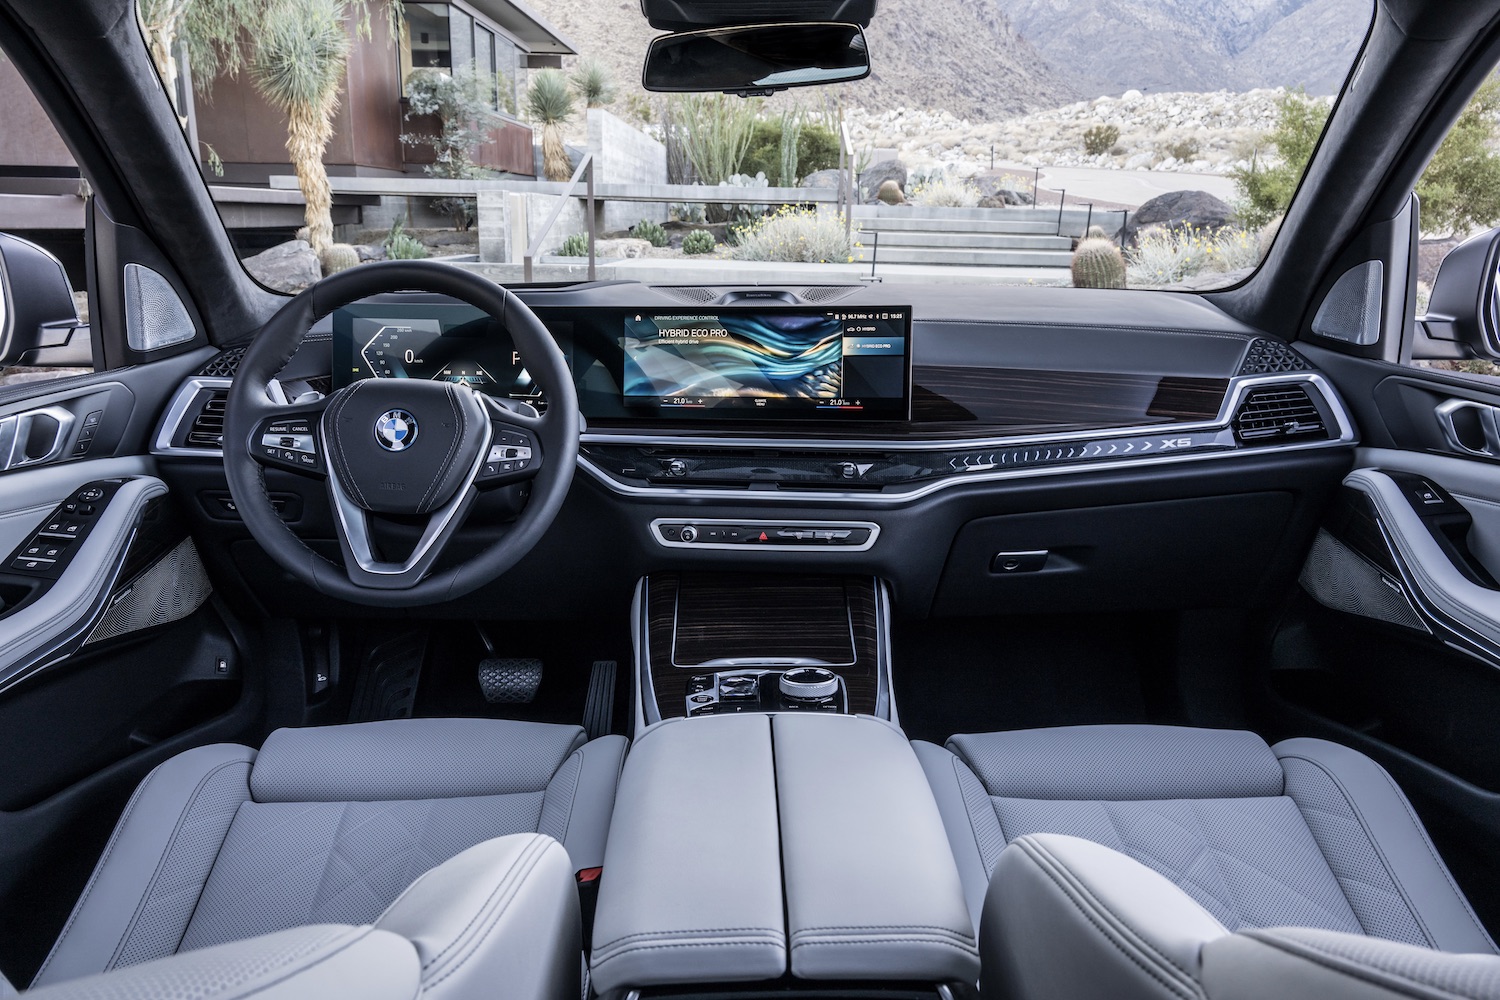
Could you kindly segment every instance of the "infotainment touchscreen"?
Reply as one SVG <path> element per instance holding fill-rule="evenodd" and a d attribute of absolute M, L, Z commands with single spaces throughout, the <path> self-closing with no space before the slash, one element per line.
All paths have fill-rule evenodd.
<path fill-rule="evenodd" d="M 758 307 L 752 310 L 690 311 L 640 311 L 624 314 L 622 390 L 627 409 L 661 416 L 697 419 L 908 419 L 910 406 L 910 309 L 895 307 L 826 310 Z"/>

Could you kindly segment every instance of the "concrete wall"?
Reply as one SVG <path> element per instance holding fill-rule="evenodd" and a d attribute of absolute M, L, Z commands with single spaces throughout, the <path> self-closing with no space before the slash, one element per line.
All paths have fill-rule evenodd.
<path fill-rule="evenodd" d="M 588 148 L 595 158 L 595 183 L 665 184 L 667 180 L 666 150 L 664 145 L 605 110 L 596 108 L 587 110 Z M 668 219 L 668 206 L 664 204 L 638 203 L 607 204 L 604 212 L 603 231 L 626 230 L 643 218 L 660 223 Z"/>
<path fill-rule="evenodd" d="M 481 191 L 478 196 L 478 228 L 480 260 L 487 263 L 522 263 L 529 240 L 540 231 L 558 201 L 558 196 L 496 191 Z M 586 231 L 584 202 L 574 197 L 570 197 L 552 228 L 538 255 L 555 253 L 567 236 Z"/>

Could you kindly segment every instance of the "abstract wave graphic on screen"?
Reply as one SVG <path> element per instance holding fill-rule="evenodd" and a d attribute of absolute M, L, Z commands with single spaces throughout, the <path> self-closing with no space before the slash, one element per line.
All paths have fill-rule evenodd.
<path fill-rule="evenodd" d="M 626 320 L 624 379 L 624 395 L 651 397 L 746 397 L 832 399 L 840 396 L 842 381 L 842 325 L 834 319 L 813 315 L 767 315 L 692 317 L 631 317 Z"/>

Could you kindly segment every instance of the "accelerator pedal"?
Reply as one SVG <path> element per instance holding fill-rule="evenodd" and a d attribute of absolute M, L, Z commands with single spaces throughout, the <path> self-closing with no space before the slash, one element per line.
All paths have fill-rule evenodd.
<path fill-rule="evenodd" d="M 616 680 L 618 667 L 617 661 L 595 661 L 592 666 L 585 707 L 583 725 L 590 740 L 609 734 L 612 730 Z"/>

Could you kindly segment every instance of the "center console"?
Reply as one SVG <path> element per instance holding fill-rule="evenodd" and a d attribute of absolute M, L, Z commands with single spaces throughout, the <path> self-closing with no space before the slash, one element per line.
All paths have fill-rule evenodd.
<path fill-rule="evenodd" d="M 893 716 L 889 684 L 888 599 L 882 582 L 871 577 L 846 576 L 662 573 L 643 580 L 637 593 L 636 642 L 643 725 L 674 718 L 757 712 L 788 712 Z"/>
<path fill-rule="evenodd" d="M 624 765 L 606 853 L 593 932 L 591 979 L 600 996 L 665 997 L 691 983 L 694 996 L 790 995 L 851 996 L 850 983 L 910 984 L 901 997 L 951 996 L 944 984 L 974 984 L 979 968 L 975 932 L 946 833 L 926 777 L 903 732 L 883 720 L 827 713 L 744 713 L 672 720 L 649 727 L 638 737 Z"/>

